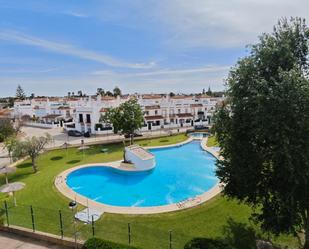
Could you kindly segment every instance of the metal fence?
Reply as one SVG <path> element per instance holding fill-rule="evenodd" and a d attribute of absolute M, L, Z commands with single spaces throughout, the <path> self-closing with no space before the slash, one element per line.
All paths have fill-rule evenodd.
<path fill-rule="evenodd" d="M 178 231 L 168 230 L 162 230 L 158 227 L 148 226 L 135 220 L 129 223 L 126 223 L 118 221 L 110 221 L 112 225 L 105 225 L 107 221 L 102 221 L 102 219 L 96 222 L 85 223 L 78 221 L 75 217 L 75 210 L 57 210 L 30 205 L 18 204 L 16 207 L 13 203 L 5 201 L 0 210 L 4 225 L 10 226 L 12 225 L 21 227 L 31 229 L 34 233 L 38 231 L 43 232 L 47 232 L 59 236 L 60 239 L 65 237 L 74 239 L 76 241 L 86 240 L 94 236 L 100 238 L 124 244 L 133 245 L 145 249 L 182 249 L 185 242 L 191 239 L 191 237 Z"/>

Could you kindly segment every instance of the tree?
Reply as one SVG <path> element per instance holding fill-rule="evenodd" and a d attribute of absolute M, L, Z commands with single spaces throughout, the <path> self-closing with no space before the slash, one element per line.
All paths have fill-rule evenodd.
<path fill-rule="evenodd" d="M 16 131 L 11 121 L 12 120 L 6 119 L 0 119 L 0 142 L 2 142 L 9 137 L 15 134 L 16 132 Z"/>
<path fill-rule="evenodd" d="M 26 98 L 26 95 L 23 89 L 19 84 L 16 90 L 16 98 L 23 100 Z"/>
<path fill-rule="evenodd" d="M 132 145 L 133 141 L 133 136 L 135 131 L 141 128 L 144 120 L 143 115 L 143 113 L 139 104 L 138 104 L 136 99 L 131 99 L 119 105 L 119 107 L 112 108 L 108 109 L 108 110 L 104 116 L 102 116 L 100 121 L 110 124 L 114 125 L 113 126 L 114 133 L 116 133 L 120 132 L 126 135 L 132 137 L 130 142 Z"/>
<path fill-rule="evenodd" d="M 115 97 L 120 96 L 121 96 L 122 93 L 119 87 L 116 86 L 113 90 L 113 94 Z"/>
<path fill-rule="evenodd" d="M 111 91 L 107 91 L 106 90 L 105 95 L 109 96 L 113 96 L 113 93 Z"/>
<path fill-rule="evenodd" d="M 205 93 L 209 96 L 212 96 L 212 92 L 210 88 L 210 87 L 209 85 L 207 92 Z"/>
<path fill-rule="evenodd" d="M 79 97 L 82 97 L 83 95 L 82 91 L 80 90 L 79 89 L 78 93 L 77 93 Z"/>
<path fill-rule="evenodd" d="M 15 99 L 13 97 L 9 97 L 7 101 L 7 107 L 10 108 L 14 107 L 14 105 Z"/>
<path fill-rule="evenodd" d="M 296 235 L 301 231 L 305 231 L 305 238 L 304 249 L 309 249 L 309 107 L 308 54 L 309 30 L 303 19 L 298 18 L 289 20 L 285 19 L 280 20 L 271 34 L 263 34 L 257 44 L 252 46 L 250 55 L 240 60 L 231 71 L 227 83 L 227 103 L 216 112 L 214 130 L 221 148 L 221 155 L 224 159 L 217 162 L 217 175 L 224 186 L 224 194 L 230 197 L 235 198 L 252 206 L 254 211 L 253 218 L 261 225 L 262 229 L 272 232 L 277 235 L 281 233 L 290 233 Z"/>
<path fill-rule="evenodd" d="M 105 93 L 103 89 L 101 88 L 97 88 L 97 93 L 95 94 L 99 95 L 104 96 Z"/>
<path fill-rule="evenodd" d="M 12 154 L 16 147 L 17 143 L 16 137 L 15 136 L 11 136 L 7 138 L 4 141 L 4 148 L 7 150 L 8 154 L 9 157 L 11 162 L 12 162 Z"/>
<path fill-rule="evenodd" d="M 37 167 L 36 160 L 40 153 L 44 150 L 45 146 L 51 142 L 52 142 L 52 138 L 50 134 L 46 134 L 45 136 L 37 137 L 33 136 L 32 138 L 27 138 L 26 140 L 17 142 L 13 152 L 13 157 L 16 158 L 21 158 L 27 156 L 29 156 L 31 160 L 34 173 L 38 172 L 37 171 Z"/>
<path fill-rule="evenodd" d="M 170 97 L 174 97 L 175 95 L 175 93 L 171 92 L 169 94 Z"/>

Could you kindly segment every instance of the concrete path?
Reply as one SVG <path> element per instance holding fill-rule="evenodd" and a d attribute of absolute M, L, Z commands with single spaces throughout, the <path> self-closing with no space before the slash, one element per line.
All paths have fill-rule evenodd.
<path fill-rule="evenodd" d="M 41 241 L 35 240 L 25 237 L 14 234 L 4 232 L 0 231 L 0 249 L 64 249 L 64 247 L 60 247 L 60 246 Z"/>
<path fill-rule="evenodd" d="M 53 137 L 54 141 L 55 142 L 48 147 L 57 147 L 62 145 L 66 142 L 67 142 L 73 145 L 80 144 L 83 139 L 85 143 L 89 143 L 103 141 L 101 142 L 108 141 L 117 140 L 122 138 L 122 136 L 113 134 L 107 135 L 93 135 L 89 138 L 79 137 L 73 137 L 69 136 L 64 132 L 62 128 L 44 129 L 40 128 L 28 127 L 24 126 L 21 130 L 23 133 L 23 137 L 42 136 L 46 135 L 44 133 L 48 133 Z M 154 136 L 165 135 L 169 134 L 170 132 L 174 134 L 178 133 L 178 129 L 175 129 L 171 130 L 161 130 L 155 131 L 143 132 L 143 137 L 145 138 L 149 138 Z M 184 132 L 188 129 L 186 128 L 181 128 L 180 127 L 179 132 Z"/>

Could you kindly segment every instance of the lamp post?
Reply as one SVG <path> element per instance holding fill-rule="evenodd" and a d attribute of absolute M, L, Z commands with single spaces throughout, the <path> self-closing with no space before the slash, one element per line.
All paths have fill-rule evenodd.
<path fill-rule="evenodd" d="M 76 224 L 75 215 L 74 210 L 75 210 L 77 206 L 77 202 L 74 200 L 75 201 L 70 201 L 69 203 L 69 207 L 72 211 L 73 224 L 74 234 L 75 248 L 77 249 L 77 239 Z"/>

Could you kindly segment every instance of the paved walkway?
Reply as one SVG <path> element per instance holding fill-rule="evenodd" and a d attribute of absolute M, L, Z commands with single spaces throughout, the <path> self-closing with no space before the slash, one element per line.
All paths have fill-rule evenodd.
<path fill-rule="evenodd" d="M 0 249 L 64 249 L 64 247 L 60 247 L 60 246 L 45 242 L 36 240 L 14 234 L 4 232 L 0 231 Z"/>

